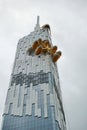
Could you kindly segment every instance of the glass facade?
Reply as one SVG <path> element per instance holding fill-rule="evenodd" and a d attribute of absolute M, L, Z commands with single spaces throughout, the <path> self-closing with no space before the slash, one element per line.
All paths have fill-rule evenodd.
<path fill-rule="evenodd" d="M 44 91 L 42 90 L 40 90 L 41 82 L 40 82 L 37 87 L 37 84 L 36 87 L 33 83 L 33 89 L 35 89 L 38 93 L 38 108 L 41 108 L 41 115 L 40 117 L 36 116 L 35 115 L 35 103 L 32 104 L 32 115 L 26 115 L 26 101 L 28 97 L 26 97 L 28 96 L 26 95 L 30 93 L 30 85 L 27 86 L 27 94 L 26 94 L 24 95 L 23 108 L 23 112 L 22 116 L 16 116 L 11 114 L 12 112 L 12 105 L 14 104 L 10 103 L 9 108 L 9 112 L 8 114 L 4 114 L 3 117 L 3 124 L 4 124 L 2 128 L 2 130 L 61 130 L 59 123 L 56 119 L 55 116 L 55 108 L 52 104 L 51 106 L 50 99 L 50 95 L 52 93 L 53 93 L 53 89 L 55 82 L 54 84 L 54 79 L 52 75 L 52 73 L 48 73 L 47 75 L 45 74 L 43 74 L 43 79 L 45 78 L 46 80 L 45 81 L 49 81 L 45 84 L 49 84 L 50 88 L 50 94 L 49 94 L 47 94 L 47 112 L 48 116 L 46 117 L 44 117 L 44 112 L 45 114 L 44 107 Z M 12 84 L 13 82 L 14 77 L 13 75 Z M 34 79 L 31 80 L 34 81 L 35 81 L 35 77 Z M 19 101 L 18 99 L 18 104 L 20 104 Z M 20 85 L 20 81 L 19 79 L 19 83 Z M 46 76 L 47 78 L 47 80 L 45 77 Z M 63 130 L 65 130 L 64 128 Z"/>
<path fill-rule="evenodd" d="M 53 110 L 52 107 L 50 111 L 49 111 L 49 117 L 47 118 L 42 117 L 44 118 L 40 117 L 42 118 L 40 118 L 32 116 L 34 115 L 30 116 L 16 117 L 17 116 L 4 115 L 4 121 L 3 124 L 4 122 L 3 130 L 60 130 L 58 127 L 58 123 L 56 121 L 52 121 L 54 120 L 54 114 L 51 114 L 50 112 L 54 111 Z M 33 112 L 33 109 L 32 110 Z"/>

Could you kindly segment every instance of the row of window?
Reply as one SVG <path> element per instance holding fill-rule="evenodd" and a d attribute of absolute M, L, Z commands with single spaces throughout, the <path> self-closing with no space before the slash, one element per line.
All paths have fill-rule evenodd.
<path fill-rule="evenodd" d="M 12 86 L 15 82 L 16 85 L 20 84 L 22 86 L 24 82 L 26 86 L 30 86 L 30 83 L 33 83 L 33 86 L 44 83 L 48 83 L 49 79 L 49 73 L 40 73 L 34 74 L 36 73 L 28 74 L 29 75 L 20 73 L 19 74 L 13 75 L 11 83 Z"/>
<path fill-rule="evenodd" d="M 32 115 L 33 116 L 24 116 L 20 117 L 8 115 L 4 115 L 4 119 L 3 122 L 4 120 L 3 125 L 4 123 L 3 128 L 2 130 L 17 130 L 15 129 L 20 130 L 55 130 L 53 129 L 58 130 L 60 130 L 58 123 L 58 122 L 55 121 L 54 112 L 54 110 L 55 112 L 54 107 L 49 107 L 48 109 L 50 114 L 52 115 L 47 117 L 49 118 L 45 118 L 41 117 L 39 118 Z M 33 110 L 34 112 L 34 108 L 33 106 Z"/>
<path fill-rule="evenodd" d="M 51 130 L 52 127 L 53 129 L 53 125 L 54 125 L 52 121 L 52 117 L 49 121 L 49 118 L 44 119 L 46 118 L 42 119 L 44 118 L 39 118 L 35 117 L 33 118 L 30 116 L 20 117 L 22 118 L 18 117 L 14 117 L 7 115 L 5 115 L 3 125 L 3 129 L 1 130 L 15 130 L 13 129 L 17 130 L 15 129 L 20 130 L 34 130 L 32 129 L 37 130 L 43 130 L 41 129 L 46 130 Z"/>

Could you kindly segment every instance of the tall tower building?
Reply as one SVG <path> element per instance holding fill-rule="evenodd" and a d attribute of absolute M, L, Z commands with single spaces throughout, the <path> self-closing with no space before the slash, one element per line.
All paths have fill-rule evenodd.
<path fill-rule="evenodd" d="M 17 48 L 14 64 L 12 72 L 9 86 L 6 99 L 5 105 L 5 109 L 3 115 L 3 117 L 2 130 L 66 130 L 66 124 L 64 112 L 62 102 L 61 91 L 60 87 L 59 78 L 57 67 L 57 61 L 60 57 L 62 52 L 58 51 L 57 52 L 57 47 L 52 45 L 51 37 L 51 33 L 50 26 L 47 24 L 41 27 L 40 28 L 39 21 L 39 17 L 37 17 L 37 23 L 35 28 L 33 32 L 32 32 L 28 35 L 20 39 L 18 43 Z"/>

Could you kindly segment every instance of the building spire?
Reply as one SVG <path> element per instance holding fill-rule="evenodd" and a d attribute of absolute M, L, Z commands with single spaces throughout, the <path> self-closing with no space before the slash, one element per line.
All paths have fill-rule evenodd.
<path fill-rule="evenodd" d="M 37 25 L 39 25 L 39 16 L 37 16 Z"/>
<path fill-rule="evenodd" d="M 37 16 L 37 23 L 35 29 L 35 31 L 38 31 L 40 29 L 39 20 L 39 16 Z"/>

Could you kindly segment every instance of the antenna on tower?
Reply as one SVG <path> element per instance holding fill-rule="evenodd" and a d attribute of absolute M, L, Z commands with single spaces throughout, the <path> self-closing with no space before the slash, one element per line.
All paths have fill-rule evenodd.
<path fill-rule="evenodd" d="M 38 31 L 40 29 L 39 20 L 39 16 L 37 16 L 37 23 L 35 29 L 35 31 Z"/>
<path fill-rule="evenodd" d="M 39 16 L 37 16 L 37 25 L 39 25 Z"/>

